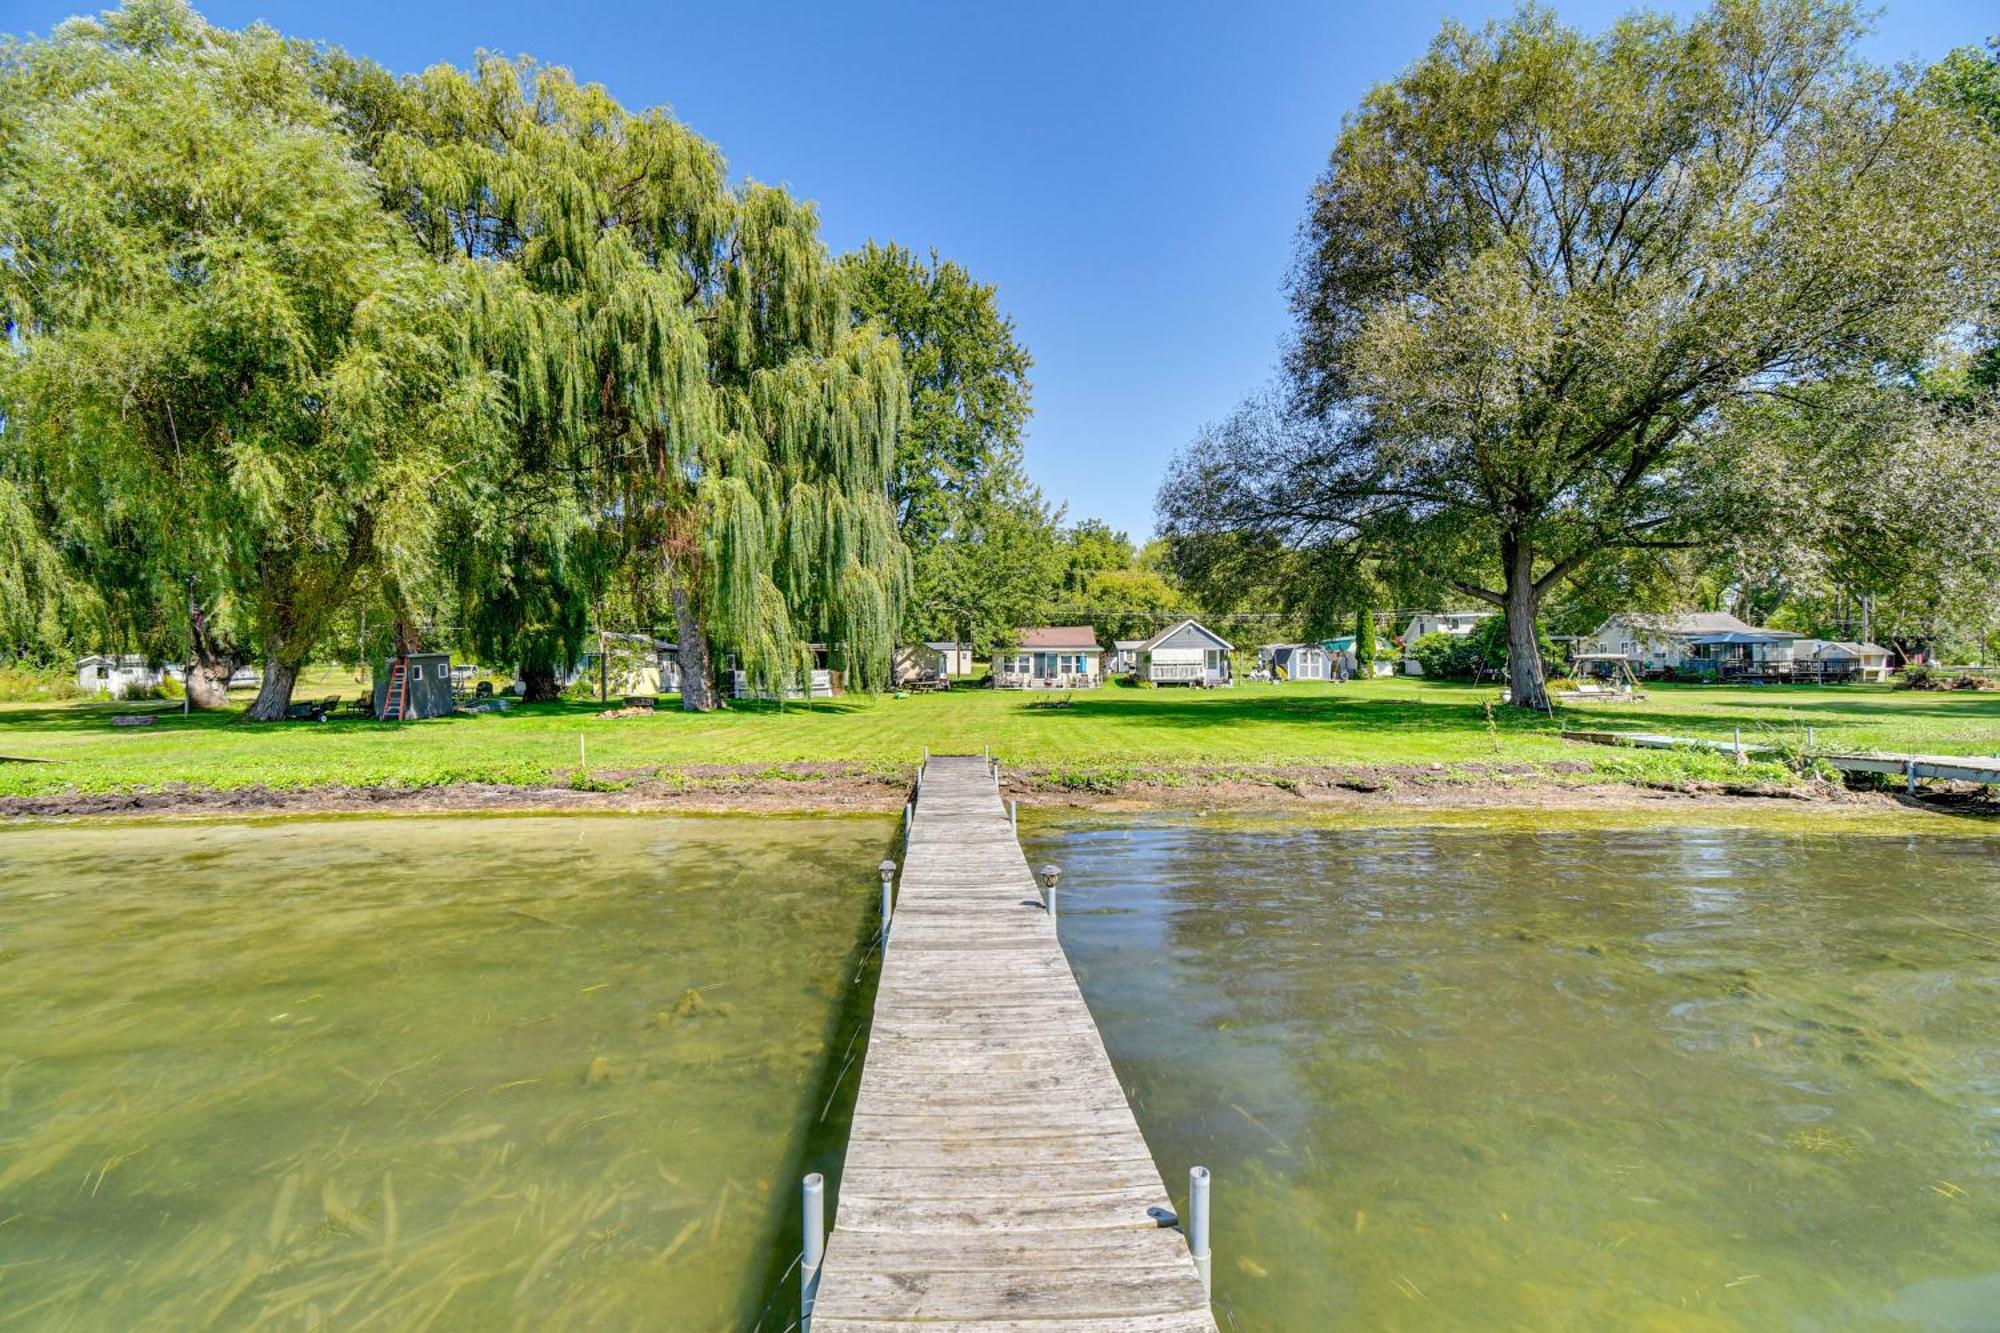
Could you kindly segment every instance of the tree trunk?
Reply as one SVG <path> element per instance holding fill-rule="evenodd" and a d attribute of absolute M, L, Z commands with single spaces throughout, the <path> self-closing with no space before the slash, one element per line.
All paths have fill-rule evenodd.
<path fill-rule="evenodd" d="M 189 599 L 190 649 L 185 669 L 184 682 L 189 706 L 194 709 L 212 710 L 228 707 L 227 682 L 244 660 L 241 652 L 225 646 L 210 633 L 206 617 L 191 590 Z"/>
<path fill-rule="evenodd" d="M 524 686 L 523 698 L 525 702 L 552 702 L 560 699 L 562 687 L 559 676 L 552 665 L 522 663 L 521 674 Z"/>
<path fill-rule="evenodd" d="M 1533 547 L 1526 539 L 1502 538 L 1502 552 L 1506 570 L 1504 613 L 1507 633 L 1510 700 L 1515 706 L 1544 712 L 1549 707 L 1537 634 L 1540 594 L 1533 575 Z"/>
<path fill-rule="evenodd" d="M 192 709 L 209 710 L 225 708 L 229 704 L 227 688 L 228 682 L 239 664 L 233 658 L 210 656 L 199 652 L 190 654 L 184 681 L 189 704 Z"/>
<path fill-rule="evenodd" d="M 247 715 L 251 720 L 262 721 L 284 720 L 288 709 L 298 673 L 302 663 L 267 657 L 262 681 L 258 695 Z"/>
<path fill-rule="evenodd" d="M 672 593 L 678 640 L 677 660 L 679 665 L 682 707 L 684 711 L 703 712 L 716 710 L 719 702 L 715 686 L 712 666 L 704 631 L 683 589 L 676 583 Z"/>
<path fill-rule="evenodd" d="M 670 550 L 662 555 L 673 605 L 678 637 L 677 659 L 680 673 L 680 696 L 683 711 L 698 712 L 714 711 L 719 703 L 706 637 L 672 554 Z"/>

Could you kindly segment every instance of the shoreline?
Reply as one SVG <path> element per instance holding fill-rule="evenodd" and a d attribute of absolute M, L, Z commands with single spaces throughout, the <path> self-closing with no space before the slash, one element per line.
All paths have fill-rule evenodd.
<path fill-rule="evenodd" d="M 1553 813 L 1674 816 L 1692 814 L 1789 812 L 1792 817 L 1889 819 L 1952 815 L 1954 823 L 2000 827 L 2000 805 L 1975 791 L 1935 790 L 1914 799 L 1897 792 L 1852 790 L 1825 782 L 1796 784 L 1695 782 L 1648 784 L 1592 775 L 1583 764 L 1552 770 L 1520 765 L 1478 771 L 1372 767 L 1174 770 L 1111 779 L 1044 769 L 1006 770 L 1001 794 L 1031 813 L 1122 814 L 1151 812 L 1349 817 L 1369 815 Z M 903 775 L 857 765 L 707 766 L 674 771 L 599 772 L 580 784 L 517 785 L 468 782 L 433 786 L 176 788 L 114 793 L 68 793 L 0 798 L 0 826 L 51 821 L 212 820 L 369 815 L 690 814 L 889 815 L 903 807 L 909 788 Z"/>

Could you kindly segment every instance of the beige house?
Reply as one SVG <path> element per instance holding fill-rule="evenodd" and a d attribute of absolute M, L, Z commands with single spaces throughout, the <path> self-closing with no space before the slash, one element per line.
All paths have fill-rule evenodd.
<path fill-rule="evenodd" d="M 1094 688 L 1102 683 L 1102 652 L 1092 625 L 1023 628 L 1016 633 L 1014 647 L 994 654 L 992 680 L 997 688 L 1038 689 Z"/>
<path fill-rule="evenodd" d="M 1737 665 L 1792 660 L 1792 644 L 1802 636 L 1786 631 L 1756 629 L 1728 612 L 1689 612 L 1664 614 L 1621 613 L 1608 618 L 1598 630 L 1578 642 L 1578 653 L 1624 656 L 1638 672 L 1658 672 L 1666 670 L 1717 670 L 1722 663 Z"/>

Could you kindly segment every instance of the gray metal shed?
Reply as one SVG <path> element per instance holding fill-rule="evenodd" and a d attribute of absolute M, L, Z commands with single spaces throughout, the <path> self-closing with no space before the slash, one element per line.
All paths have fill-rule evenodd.
<path fill-rule="evenodd" d="M 406 675 L 406 688 L 402 708 L 394 720 L 411 720 L 449 715 L 453 709 L 450 655 L 441 653 L 415 653 L 405 657 L 384 659 L 381 669 L 374 674 L 373 709 L 376 718 L 386 718 L 390 686 L 400 667 Z"/>

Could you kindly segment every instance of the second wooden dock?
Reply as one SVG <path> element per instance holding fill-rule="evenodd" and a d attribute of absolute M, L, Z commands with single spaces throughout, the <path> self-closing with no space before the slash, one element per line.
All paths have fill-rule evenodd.
<path fill-rule="evenodd" d="M 1162 1181 L 1060 946 L 1052 917 L 1022 853 L 987 761 L 976 757 L 929 759 L 910 827 L 832 1232 L 818 1272 L 811 1333 L 1028 1329 L 1058 1333 L 1214 1333 L 1209 1298 Z"/>

